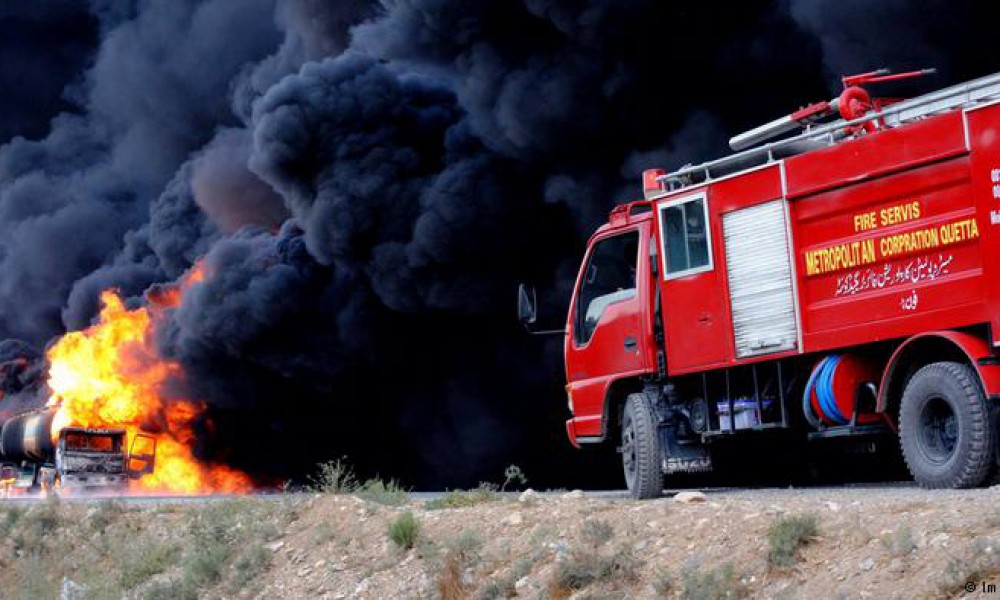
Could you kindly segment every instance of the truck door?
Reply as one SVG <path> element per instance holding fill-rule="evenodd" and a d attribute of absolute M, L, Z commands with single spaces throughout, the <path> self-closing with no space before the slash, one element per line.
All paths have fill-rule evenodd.
<path fill-rule="evenodd" d="M 132 479 L 139 479 L 144 475 L 152 473 L 155 468 L 156 442 L 156 438 L 148 435 L 137 433 L 133 438 L 126 464 L 126 468 L 127 476 Z"/>
<path fill-rule="evenodd" d="M 728 318 L 724 280 L 716 267 L 708 194 L 705 190 L 677 198 L 666 199 L 656 204 L 656 223 L 659 243 L 660 277 L 663 310 L 662 315 L 667 347 L 667 363 L 671 373 L 683 372 L 722 363 L 726 360 L 729 340 Z"/>
<path fill-rule="evenodd" d="M 617 378 L 643 372 L 645 364 L 643 325 L 644 304 L 643 293 L 649 287 L 636 275 L 641 263 L 640 248 L 648 247 L 648 229 L 635 228 L 622 232 L 614 232 L 594 242 L 578 279 L 574 303 L 570 312 L 565 350 L 568 386 L 572 397 L 577 436 L 600 436 L 605 395 L 609 384 Z"/>

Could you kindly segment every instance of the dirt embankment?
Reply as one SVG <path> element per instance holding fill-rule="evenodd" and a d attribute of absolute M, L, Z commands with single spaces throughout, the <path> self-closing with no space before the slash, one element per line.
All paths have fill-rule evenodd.
<path fill-rule="evenodd" d="M 499 496 L 490 492 L 450 496 L 430 504 L 390 495 L 363 499 L 350 495 L 310 494 L 271 499 L 238 499 L 193 504 L 41 503 L 27 508 L 0 504 L 0 598 L 284 598 L 719 598 L 730 597 L 831 598 L 951 597 L 965 595 L 965 584 L 975 585 L 974 597 L 1000 583 L 1000 489 L 934 493 L 905 487 L 829 490 L 763 490 L 696 495 L 687 503 L 671 498 L 642 502 L 584 497 L 581 493 Z"/>

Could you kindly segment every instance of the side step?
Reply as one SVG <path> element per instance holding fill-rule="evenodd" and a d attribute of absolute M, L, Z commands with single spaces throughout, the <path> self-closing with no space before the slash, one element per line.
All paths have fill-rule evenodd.
<path fill-rule="evenodd" d="M 811 432 L 807 435 L 809 440 L 825 439 L 847 437 L 890 434 L 894 432 L 885 424 L 877 423 L 879 424 L 857 425 L 849 425 L 825 428 L 815 432 Z"/>

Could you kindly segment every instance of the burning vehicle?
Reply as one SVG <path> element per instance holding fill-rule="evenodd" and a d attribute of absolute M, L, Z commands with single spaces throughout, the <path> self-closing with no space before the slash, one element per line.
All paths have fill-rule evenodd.
<path fill-rule="evenodd" d="M 156 438 L 140 433 L 133 439 L 130 451 L 126 452 L 126 429 L 105 429 L 66 427 L 53 434 L 52 427 L 56 412 L 49 410 L 21 414 L 6 421 L 0 429 L 0 456 L 6 493 L 13 491 L 41 491 L 55 488 L 70 491 L 125 491 L 130 481 L 154 472 Z"/>
<path fill-rule="evenodd" d="M 0 409 L 0 466 L 0 485 L 5 493 L 56 489 L 68 492 L 92 492 L 176 494 L 234 493 L 252 490 L 251 479 L 240 471 L 202 459 L 196 453 L 196 427 L 211 427 L 203 402 L 181 396 L 175 391 L 183 389 L 184 374 L 179 364 L 161 356 L 153 342 L 157 320 L 179 302 L 185 290 L 203 277 L 201 270 L 193 270 L 177 284 L 151 289 L 142 305 L 130 307 L 114 289 L 102 294 L 103 310 L 91 327 L 68 333 L 51 344 L 43 357 L 19 358 L 0 365 Z"/>

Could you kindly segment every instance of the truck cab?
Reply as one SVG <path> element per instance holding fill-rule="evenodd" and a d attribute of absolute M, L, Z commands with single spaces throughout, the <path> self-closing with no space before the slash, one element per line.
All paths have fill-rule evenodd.
<path fill-rule="evenodd" d="M 54 461 L 56 486 L 67 489 L 86 488 L 120 489 L 127 485 L 125 444 L 126 434 L 125 429 L 92 429 L 68 427 L 61 430 L 56 447 Z"/>
<path fill-rule="evenodd" d="M 568 315 L 564 345 L 568 397 L 574 417 L 567 424 L 570 439 L 575 443 L 603 440 L 609 421 L 604 418 L 605 398 L 616 381 L 641 377 L 655 367 L 654 341 L 652 337 L 651 306 L 649 302 L 651 288 L 649 246 L 651 238 L 651 211 L 630 218 L 627 207 L 614 214 L 610 224 L 603 227 L 592 237 L 575 285 L 575 291 Z"/>

